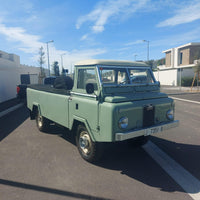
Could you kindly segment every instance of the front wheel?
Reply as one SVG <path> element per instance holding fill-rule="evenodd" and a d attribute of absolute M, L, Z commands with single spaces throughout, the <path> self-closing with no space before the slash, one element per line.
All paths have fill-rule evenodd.
<path fill-rule="evenodd" d="M 76 140 L 76 144 L 79 152 L 83 159 L 84 159 L 89 162 L 94 162 L 98 160 L 100 151 L 98 144 L 98 143 L 92 141 L 92 140 L 85 126 L 81 125 L 79 125 L 77 129 Z"/>
<path fill-rule="evenodd" d="M 40 114 L 38 110 L 36 117 L 36 123 L 39 130 L 43 132 L 48 130 L 49 128 L 50 123 L 48 119 L 47 119 L 41 115 Z"/>

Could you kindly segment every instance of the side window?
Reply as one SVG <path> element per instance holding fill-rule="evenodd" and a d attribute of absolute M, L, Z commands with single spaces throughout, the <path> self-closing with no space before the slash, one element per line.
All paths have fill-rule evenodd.
<path fill-rule="evenodd" d="M 86 89 L 86 85 L 89 83 L 95 84 L 94 85 L 95 90 L 99 89 L 97 87 L 97 85 L 96 74 L 95 69 L 79 69 L 78 72 L 77 88 L 80 89 Z"/>
<path fill-rule="evenodd" d="M 128 82 L 128 78 L 127 73 L 125 69 L 102 69 L 101 72 L 101 79 L 102 83 L 107 84 L 117 84 L 126 83 Z"/>
<path fill-rule="evenodd" d="M 131 83 L 134 84 L 141 84 L 154 83 L 153 77 L 152 77 L 150 72 L 149 70 L 145 70 L 141 69 L 140 70 L 136 69 L 137 70 L 131 70 L 129 71 L 130 75 Z"/>
<path fill-rule="evenodd" d="M 115 70 L 111 69 L 104 69 L 102 70 L 101 71 L 101 75 L 103 84 L 104 83 L 115 83 Z"/>

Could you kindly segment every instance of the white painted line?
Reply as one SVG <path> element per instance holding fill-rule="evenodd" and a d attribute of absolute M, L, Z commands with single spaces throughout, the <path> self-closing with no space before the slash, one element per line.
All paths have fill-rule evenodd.
<path fill-rule="evenodd" d="M 171 158 L 165 153 L 160 149 L 153 143 L 149 141 L 147 144 L 143 145 L 143 149 L 163 168 L 185 191 L 186 192 L 195 200 L 200 200 L 200 181 L 192 175 L 175 161 Z"/>
<path fill-rule="evenodd" d="M 177 97 L 169 96 L 172 98 L 176 100 L 187 102 L 191 103 L 200 104 L 200 102 L 196 101 L 189 100 L 185 99 L 175 98 Z"/>
<path fill-rule="evenodd" d="M 23 106 L 25 104 L 21 103 L 19 104 L 18 104 L 15 106 L 11 107 L 8 109 L 1 112 L 0 113 L 0 118 L 9 113 Z"/>

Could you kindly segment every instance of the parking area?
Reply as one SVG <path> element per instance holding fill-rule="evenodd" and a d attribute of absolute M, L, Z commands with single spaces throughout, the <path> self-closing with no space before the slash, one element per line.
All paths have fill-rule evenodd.
<path fill-rule="evenodd" d="M 200 199 L 200 189 L 199 185 L 200 175 L 200 163 L 198 162 L 200 155 L 200 132 L 199 127 L 200 105 L 193 103 L 176 100 L 176 119 L 180 119 L 180 126 L 172 130 L 151 136 L 150 141 L 146 146 L 140 147 L 131 146 L 125 142 L 111 145 L 104 154 L 102 160 L 95 164 L 88 163 L 81 158 L 78 152 L 70 132 L 64 129 L 52 126 L 51 130 L 47 133 L 43 133 L 39 132 L 36 126 L 35 121 L 31 121 L 28 117 L 29 113 L 25 106 L 21 107 L 4 117 L 0 118 L 0 131 L 1 135 L 0 152 L 0 189 L 1 199 L 17 199 L 21 200 L 30 199 L 110 199 L 160 199 L 165 200 L 172 199 L 183 200 Z M 195 179 L 188 180 L 189 188 L 185 189 L 176 179 L 177 174 L 171 174 L 166 171 L 156 158 L 149 153 L 149 148 L 153 148 L 150 144 L 154 145 L 188 173 Z M 191 94 L 176 94 L 183 99 L 191 99 Z M 199 94 L 194 94 L 191 100 L 199 102 Z M 195 186 L 191 187 L 191 181 L 197 181 Z"/>

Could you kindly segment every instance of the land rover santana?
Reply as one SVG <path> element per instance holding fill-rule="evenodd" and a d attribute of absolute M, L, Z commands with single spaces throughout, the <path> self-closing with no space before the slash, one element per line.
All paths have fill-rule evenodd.
<path fill-rule="evenodd" d="M 77 147 L 82 157 L 89 162 L 95 161 L 99 156 L 103 143 L 137 139 L 141 141 L 146 141 L 147 136 L 178 126 L 178 121 L 174 121 L 174 101 L 165 94 L 160 92 L 160 84 L 155 79 L 150 67 L 141 62 L 118 61 L 104 60 L 89 60 L 80 62 L 75 65 L 73 86 L 67 87 L 68 84 L 71 85 L 72 80 L 65 81 L 66 87 L 54 87 L 42 85 L 29 86 L 27 90 L 27 105 L 30 110 L 30 115 L 31 119 L 36 119 L 36 124 L 40 131 L 46 131 L 51 121 L 67 128 L 75 135 Z"/>

